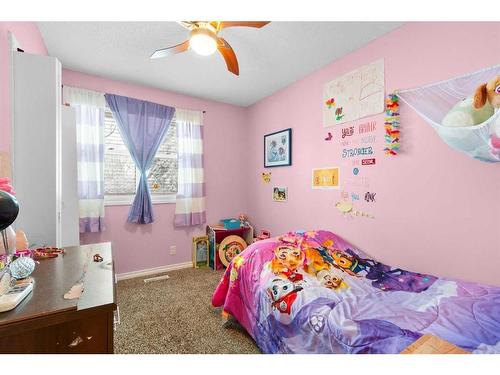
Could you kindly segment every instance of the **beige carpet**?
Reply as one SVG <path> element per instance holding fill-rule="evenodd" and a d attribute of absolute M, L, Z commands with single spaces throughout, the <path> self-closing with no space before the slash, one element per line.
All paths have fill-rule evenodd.
<path fill-rule="evenodd" d="M 117 288 L 117 298 L 120 311 L 121 323 L 115 332 L 115 353 L 159 353 L 178 354 L 227 353 L 261 353 L 254 341 L 236 321 L 227 321 L 221 317 L 221 310 L 211 307 L 211 296 L 223 273 L 207 269 L 184 269 L 168 273 L 169 279 L 145 284 L 142 278 L 119 281 Z"/>

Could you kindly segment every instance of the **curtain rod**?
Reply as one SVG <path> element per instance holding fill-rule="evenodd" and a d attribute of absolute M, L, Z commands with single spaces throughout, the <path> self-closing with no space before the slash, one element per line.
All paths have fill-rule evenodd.
<path fill-rule="evenodd" d="M 200 111 L 204 114 L 206 113 L 206 110 L 204 110 Z M 61 84 L 61 88 L 64 88 L 64 84 Z M 91 89 L 90 91 L 92 91 Z"/>

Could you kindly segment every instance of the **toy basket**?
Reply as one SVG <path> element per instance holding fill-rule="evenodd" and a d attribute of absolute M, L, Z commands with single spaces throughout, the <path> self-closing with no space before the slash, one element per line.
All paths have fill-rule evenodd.
<path fill-rule="evenodd" d="M 427 123 L 433 127 L 444 142 L 453 148 L 481 161 L 492 162 L 500 162 L 500 156 L 497 151 L 493 149 L 490 139 L 495 130 L 500 131 L 500 111 L 496 112 L 493 116 L 480 124 L 469 126 L 458 126 L 452 127 L 442 125 L 442 120 L 452 107 L 462 100 L 471 96 L 479 85 L 488 81 L 494 76 L 500 74 L 500 64 L 476 72 L 417 88 L 399 91 L 398 95 L 400 99 L 417 112 Z"/>

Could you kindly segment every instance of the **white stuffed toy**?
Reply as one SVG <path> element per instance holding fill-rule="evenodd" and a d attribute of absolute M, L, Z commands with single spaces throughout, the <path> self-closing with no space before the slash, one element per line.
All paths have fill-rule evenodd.
<path fill-rule="evenodd" d="M 466 98 L 455 105 L 445 116 L 441 122 L 442 125 L 449 127 L 460 127 L 477 125 L 489 119 L 494 113 L 494 108 L 488 103 L 476 109 L 474 106 L 474 98 Z"/>

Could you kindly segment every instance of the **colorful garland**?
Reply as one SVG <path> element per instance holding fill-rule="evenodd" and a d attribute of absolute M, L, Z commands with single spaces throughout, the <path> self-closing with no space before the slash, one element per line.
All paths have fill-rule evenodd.
<path fill-rule="evenodd" d="M 386 154 L 391 155 L 395 155 L 399 152 L 400 146 L 400 129 L 400 117 L 398 99 L 398 95 L 393 93 L 388 95 L 386 99 L 386 114 L 384 128 L 385 126 L 385 136 L 386 146 L 384 150 Z"/>

